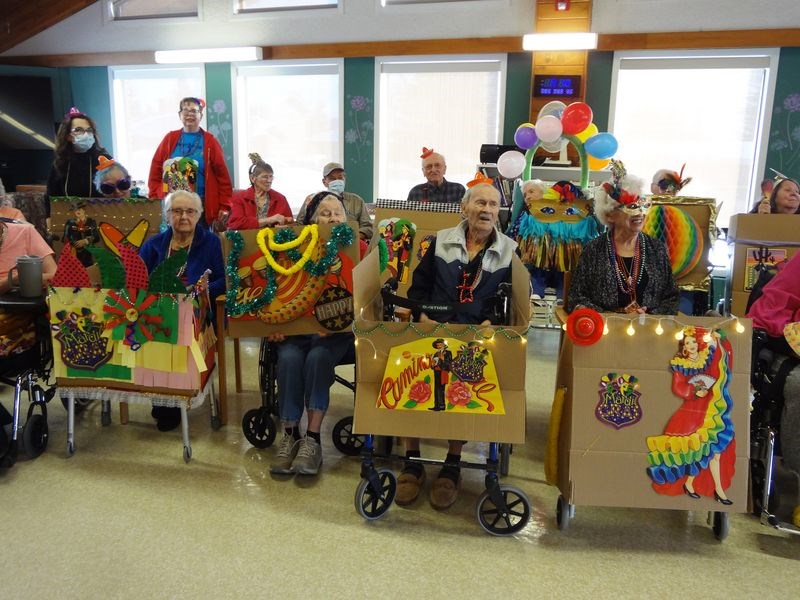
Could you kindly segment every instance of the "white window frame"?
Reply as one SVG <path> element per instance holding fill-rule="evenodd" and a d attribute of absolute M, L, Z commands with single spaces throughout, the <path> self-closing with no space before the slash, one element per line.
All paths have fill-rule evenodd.
<path fill-rule="evenodd" d="M 169 15 L 171 14 L 116 18 L 114 15 L 113 6 L 113 0 L 104 0 L 103 17 L 106 23 L 132 23 L 140 25 L 142 21 L 157 21 L 160 23 L 179 22 L 196 21 L 202 21 L 203 17 L 204 2 L 200 0 L 196 0 L 197 10 L 197 15 Z"/>
<path fill-rule="evenodd" d="M 319 170 L 318 176 L 309 181 L 309 193 L 316 187 L 322 188 L 321 179 L 321 168 L 326 162 L 344 160 L 344 120 L 343 116 L 344 104 L 344 58 L 322 58 L 318 59 L 264 61 L 235 64 L 231 70 L 231 82 L 233 109 L 234 157 L 234 172 L 233 176 L 235 189 L 244 189 L 250 185 L 249 181 L 240 175 L 251 165 L 247 153 L 255 149 L 246 147 L 246 141 L 238 135 L 241 123 L 242 115 L 238 109 L 239 97 L 237 78 L 241 75 L 273 72 L 298 73 L 304 70 L 310 73 L 335 73 L 338 77 L 338 144 L 337 155 L 329 158 L 322 163 L 314 166 L 314 171 Z M 292 210 L 296 213 L 300 206 L 295 197 L 287 196 Z M 265 157 L 268 163 L 276 161 L 269 157 Z M 276 171 L 281 167 L 277 164 L 272 164 Z"/>
<path fill-rule="evenodd" d="M 146 187 L 150 168 L 144 173 L 134 172 L 134 167 L 126 153 L 120 150 L 128 145 L 122 143 L 128 139 L 128 133 L 122 129 L 115 115 L 124 114 L 124 109 L 116 91 L 115 81 L 120 80 L 171 78 L 181 72 L 193 72 L 200 75 L 200 87 L 199 96 L 205 98 L 206 85 L 204 64 L 168 65 L 113 66 L 108 68 L 109 87 L 112 112 L 113 155 L 131 172 L 131 176 L 137 180 L 143 180 Z M 174 114 L 174 126 L 164 130 L 162 136 L 169 131 L 181 128 L 178 112 L 178 101 L 184 96 L 191 96 L 193 91 L 187 91 L 185 95 L 175 98 Z M 206 113 L 204 110 L 201 122 L 201 127 L 206 130 Z M 158 142 L 151 148 L 154 154 Z"/>
<path fill-rule="evenodd" d="M 375 124 L 373 198 L 379 198 L 380 180 L 381 126 L 382 118 L 381 85 L 381 74 L 385 72 L 451 72 L 461 70 L 465 72 L 478 70 L 485 71 L 494 71 L 489 68 L 471 69 L 467 66 L 499 64 L 499 84 L 497 92 L 498 99 L 497 134 L 495 140 L 487 139 L 481 143 L 497 144 L 501 142 L 504 128 L 507 69 L 507 54 L 484 54 L 468 55 L 460 54 L 458 55 L 397 56 L 383 56 L 375 57 L 375 105 L 374 120 Z M 479 147 L 468 150 L 474 152 L 476 169 L 479 161 Z M 448 65 L 454 68 L 443 69 Z M 464 68 L 457 68 L 459 64 Z"/>
<path fill-rule="evenodd" d="M 234 15 L 256 15 L 268 13 L 291 11 L 322 10 L 341 9 L 342 5 L 342 0 L 335 0 L 333 4 L 326 4 L 321 0 L 270 0 L 276 5 L 268 7 L 239 9 L 237 0 L 232 0 L 232 11 Z"/>
<path fill-rule="evenodd" d="M 707 68 L 715 66 L 763 68 L 767 69 L 766 83 L 762 98 L 762 109 L 754 157 L 753 170 L 750 175 L 747 198 L 744 205 L 737 204 L 733 212 L 746 212 L 760 194 L 758 173 L 764 173 L 769 145 L 769 136 L 780 52 L 778 48 L 756 48 L 754 49 L 663 51 L 627 51 L 615 53 L 612 76 L 609 113 L 609 131 L 614 132 L 615 109 L 617 98 L 617 84 L 620 70 L 625 68 L 624 61 L 649 61 L 640 63 L 650 68 Z M 697 102 L 708 102 L 715 98 L 724 101 L 714 90 L 702 90 L 696 94 Z M 726 227 L 727 223 L 718 222 L 717 227 Z M 657 93 L 656 89 L 647 92 Z M 648 174 L 639 174 L 644 178 Z M 687 169 L 689 176 L 691 171 Z"/>

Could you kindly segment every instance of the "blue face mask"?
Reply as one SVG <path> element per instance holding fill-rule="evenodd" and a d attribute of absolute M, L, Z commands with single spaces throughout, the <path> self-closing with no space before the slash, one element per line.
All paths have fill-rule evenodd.
<path fill-rule="evenodd" d="M 337 194 L 342 194 L 345 189 L 345 180 L 333 180 L 328 183 L 328 189 L 333 192 Z"/>
<path fill-rule="evenodd" d="M 86 152 L 93 146 L 95 142 L 95 138 L 93 134 L 89 133 L 86 133 L 82 135 L 73 135 L 73 144 L 76 151 L 81 152 Z"/>

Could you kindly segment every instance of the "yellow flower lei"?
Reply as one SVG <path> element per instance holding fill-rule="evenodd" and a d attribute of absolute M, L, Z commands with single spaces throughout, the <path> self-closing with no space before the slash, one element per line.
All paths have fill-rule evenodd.
<path fill-rule="evenodd" d="M 306 225 L 296 239 L 283 243 L 276 243 L 274 239 L 274 230 L 270 226 L 259 231 L 256 237 L 258 245 L 271 268 L 276 272 L 285 276 L 291 275 L 300 271 L 311 258 L 317 246 L 319 236 L 318 227 L 316 224 Z M 277 263 L 272 255 L 272 251 L 279 252 L 297 248 L 310 236 L 310 240 L 300 259 L 288 269 Z"/>

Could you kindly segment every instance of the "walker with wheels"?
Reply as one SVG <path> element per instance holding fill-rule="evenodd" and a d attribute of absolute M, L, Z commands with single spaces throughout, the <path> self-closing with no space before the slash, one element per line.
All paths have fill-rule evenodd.
<path fill-rule="evenodd" d="M 567 332 L 562 338 L 545 465 L 547 481 L 560 489 L 555 515 L 559 529 L 566 530 L 576 515 L 576 506 L 603 506 L 706 511 L 716 539 L 723 540 L 729 533 L 729 513 L 748 511 L 749 447 L 749 384 L 751 329 L 749 320 L 732 317 L 700 317 L 617 314 L 578 309 L 569 316 L 559 313 Z"/>

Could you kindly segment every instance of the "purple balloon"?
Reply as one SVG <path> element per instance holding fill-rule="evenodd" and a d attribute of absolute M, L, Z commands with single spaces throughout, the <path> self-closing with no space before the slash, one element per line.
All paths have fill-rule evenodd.
<path fill-rule="evenodd" d="M 530 126 L 522 125 L 515 131 L 514 138 L 515 143 L 520 149 L 527 150 L 533 148 L 539 141 L 534 128 Z"/>

